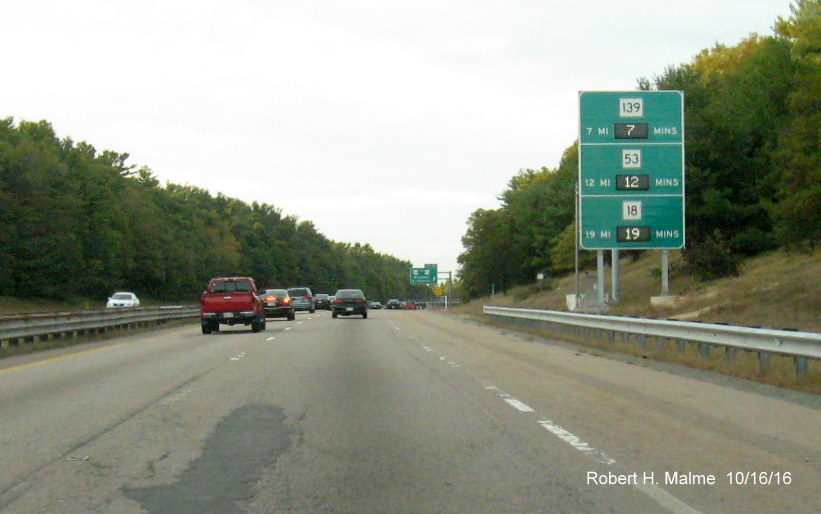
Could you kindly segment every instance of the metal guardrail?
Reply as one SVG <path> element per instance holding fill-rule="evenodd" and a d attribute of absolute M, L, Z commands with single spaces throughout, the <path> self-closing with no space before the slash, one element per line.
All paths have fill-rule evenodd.
<path fill-rule="evenodd" d="M 71 312 L 43 313 L 25 314 L 0 317 L 0 346 L 7 347 L 11 344 L 17 344 L 55 338 L 72 337 L 92 332 L 100 332 L 120 328 L 130 328 L 179 319 L 198 317 L 200 312 L 199 307 L 169 306 L 170 307 L 108 309 Z"/>
<path fill-rule="evenodd" d="M 728 359 L 733 359 L 736 349 L 759 353 L 759 367 L 765 368 L 769 360 L 769 354 L 779 354 L 794 357 L 796 374 L 806 373 L 808 358 L 821 359 L 821 334 L 795 331 L 749 328 L 707 323 L 631 318 L 530 309 L 484 306 L 483 310 L 485 314 L 503 321 L 518 320 L 520 325 L 531 325 L 536 324 L 559 331 L 575 328 L 581 330 L 597 330 L 607 332 L 611 343 L 617 333 L 637 336 L 640 345 L 645 346 L 647 337 L 677 341 L 680 345 L 688 342 L 700 344 L 700 354 L 707 356 L 712 345 L 726 348 Z"/>

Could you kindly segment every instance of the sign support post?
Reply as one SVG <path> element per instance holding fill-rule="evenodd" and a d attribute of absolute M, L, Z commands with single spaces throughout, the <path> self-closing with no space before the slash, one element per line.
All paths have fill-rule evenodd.
<path fill-rule="evenodd" d="M 598 313 L 603 314 L 606 308 L 605 295 L 605 283 L 604 260 L 604 250 L 597 250 L 597 277 L 598 281 L 597 285 L 598 307 Z"/>
<path fill-rule="evenodd" d="M 585 250 L 613 250 L 613 302 L 620 297 L 618 249 L 657 249 L 663 251 L 662 261 L 668 263 L 667 250 L 684 248 L 685 244 L 684 110 L 683 91 L 625 91 L 621 92 L 580 92 L 578 211 L 578 244 Z M 666 263 L 663 267 L 663 295 L 669 295 L 669 280 Z M 601 263 L 599 273 L 604 273 Z M 604 291 L 598 291 L 601 299 Z"/>
<path fill-rule="evenodd" d="M 611 266 L 612 289 L 611 296 L 612 302 L 617 303 L 620 298 L 620 253 L 619 249 L 613 249 L 611 252 L 612 268 Z"/>
<path fill-rule="evenodd" d="M 669 254 L 667 249 L 663 249 L 661 252 L 661 263 L 662 285 L 662 289 L 661 296 L 666 297 L 670 296 L 669 291 Z"/>

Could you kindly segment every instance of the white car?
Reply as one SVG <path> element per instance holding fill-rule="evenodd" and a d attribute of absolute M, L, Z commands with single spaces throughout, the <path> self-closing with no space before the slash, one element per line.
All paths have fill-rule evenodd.
<path fill-rule="evenodd" d="M 108 300 L 106 306 L 108 308 L 135 307 L 139 307 L 140 303 L 139 299 L 134 293 L 128 292 L 115 292 Z"/>

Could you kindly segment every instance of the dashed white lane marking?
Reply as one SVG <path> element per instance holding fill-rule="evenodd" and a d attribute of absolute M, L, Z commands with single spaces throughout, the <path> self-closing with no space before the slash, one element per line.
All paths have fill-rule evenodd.
<path fill-rule="evenodd" d="M 611 466 L 617 464 L 616 460 L 595 448 L 567 430 L 547 419 L 536 420 L 539 425 L 576 449 L 603 464 Z M 648 496 L 660 505 L 675 514 L 701 514 L 701 512 L 691 507 L 663 489 L 655 485 L 639 484 L 633 484 L 636 489 Z M 486 384 L 485 389 L 494 392 L 507 403 L 518 410 L 525 413 L 535 413 L 534 409 L 501 390 L 496 386 L 491 384 Z M 439 356 L 440 360 L 454 367 L 459 367 L 459 365 L 443 356 Z M 421 346 L 428 352 L 434 351 L 431 347 Z"/>
<path fill-rule="evenodd" d="M 291 330 L 292 327 L 287 327 L 282 330 L 286 331 Z"/>
<path fill-rule="evenodd" d="M 266 338 L 266 341 L 271 341 L 275 339 L 275 337 L 273 336 Z"/>
<path fill-rule="evenodd" d="M 245 357 L 247 353 L 243 352 L 236 356 L 231 358 L 231 361 L 238 361 Z"/>
<path fill-rule="evenodd" d="M 655 485 L 633 484 L 637 489 L 648 496 L 667 509 L 676 514 L 701 514 L 701 512 L 691 507 L 663 489 Z"/>
<path fill-rule="evenodd" d="M 578 437 L 556 424 L 549 420 L 541 420 L 536 422 L 547 430 L 552 433 L 578 450 L 591 456 L 600 462 L 607 465 L 612 465 L 617 462 L 605 454 L 592 447 Z"/>
<path fill-rule="evenodd" d="M 512 398 L 508 398 L 503 400 L 518 410 L 522 412 L 535 412 L 534 409 L 525 404 L 518 400 Z"/>
<path fill-rule="evenodd" d="M 505 398 L 505 401 L 509 404 L 514 408 L 523 412 L 537 412 L 531 407 L 521 402 L 515 398 Z"/>

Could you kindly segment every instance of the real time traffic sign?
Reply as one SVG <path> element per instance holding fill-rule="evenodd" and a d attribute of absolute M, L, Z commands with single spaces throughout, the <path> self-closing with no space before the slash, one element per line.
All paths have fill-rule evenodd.
<path fill-rule="evenodd" d="M 683 248 L 685 239 L 684 220 L 684 140 L 683 93 L 679 91 L 632 91 L 628 92 L 579 92 L 580 118 L 579 150 L 580 246 L 588 250 L 611 249 L 662 249 Z"/>

